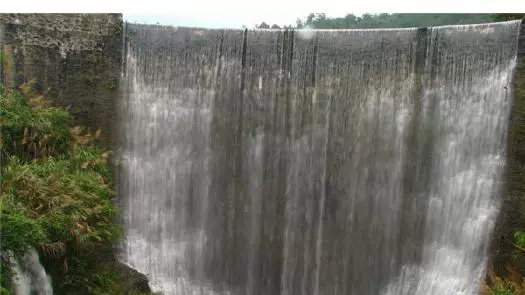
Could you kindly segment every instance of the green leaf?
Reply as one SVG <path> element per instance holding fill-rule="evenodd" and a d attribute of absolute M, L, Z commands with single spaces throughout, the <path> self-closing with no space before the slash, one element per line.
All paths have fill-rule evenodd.
<path fill-rule="evenodd" d="M 525 248 L 525 232 L 519 231 L 517 231 L 514 235 L 516 243 L 518 246 L 523 247 Z"/>

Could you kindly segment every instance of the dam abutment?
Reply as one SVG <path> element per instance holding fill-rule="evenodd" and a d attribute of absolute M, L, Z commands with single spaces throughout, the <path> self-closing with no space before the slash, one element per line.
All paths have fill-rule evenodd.
<path fill-rule="evenodd" d="M 507 275 L 509 266 L 523 276 L 525 276 L 525 256 L 522 250 L 516 247 L 515 233 L 519 230 L 523 231 L 525 228 L 525 20 L 521 21 L 517 47 L 516 67 L 511 87 L 508 91 L 509 99 L 512 99 L 511 116 L 510 116 L 507 142 L 507 164 L 505 174 L 504 192 L 502 195 L 501 207 L 492 241 L 490 253 L 490 258 L 495 271 L 497 275 L 503 276 Z"/>
<path fill-rule="evenodd" d="M 46 94 L 57 106 L 69 107 L 78 123 L 90 128 L 94 132 L 97 128 L 102 130 L 102 144 L 108 146 L 113 145 L 115 117 L 122 60 L 123 28 L 122 14 L 0 14 L 0 26 L 3 62 L 2 66 L 1 83 L 9 88 L 17 88 L 23 84 L 31 82 L 34 91 Z"/>

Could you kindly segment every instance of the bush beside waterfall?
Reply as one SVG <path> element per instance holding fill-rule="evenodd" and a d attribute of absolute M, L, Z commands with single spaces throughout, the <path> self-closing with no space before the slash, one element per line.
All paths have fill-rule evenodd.
<path fill-rule="evenodd" d="M 43 263 L 53 279 L 53 286 L 56 294 L 120 294 L 118 276 L 108 266 L 109 256 L 114 256 L 114 250 L 121 236 L 121 228 L 118 222 L 117 209 L 111 200 L 113 194 L 111 169 L 108 163 L 110 153 L 95 146 L 100 131 L 93 133 L 79 126 L 71 127 L 72 118 L 65 109 L 54 107 L 42 96 L 31 93 L 31 85 L 25 85 L 18 91 L 0 90 L 0 123 L 2 127 L 1 148 L 1 186 L 0 209 L 2 265 L 8 265 L 5 253 L 12 253 L 19 258 L 32 247 L 38 250 Z M 2 294 L 9 294 L 9 268 L 2 267 Z"/>

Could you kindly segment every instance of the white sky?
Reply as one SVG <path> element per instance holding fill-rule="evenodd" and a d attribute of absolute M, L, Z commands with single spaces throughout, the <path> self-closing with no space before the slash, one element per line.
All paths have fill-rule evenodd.
<path fill-rule="evenodd" d="M 312 12 L 322 12 L 332 17 L 341 16 L 351 13 L 358 15 L 365 13 L 423 12 L 446 13 L 459 12 L 464 13 L 511 12 L 516 13 L 525 12 L 525 1 L 511 0 L 422 0 L 418 1 L 400 0 L 262 0 L 255 1 L 239 0 L 145 0 L 138 1 L 124 0 L 70 0 L 66 1 L 50 0 L 29 0 L 17 1 L 7 0 L 0 5 L 0 12 L 120 12 L 124 14 L 124 19 L 131 22 L 150 23 L 184 26 L 196 26 L 214 28 L 239 28 L 244 25 L 250 28 L 263 21 L 269 24 L 287 25 L 294 24 L 297 18 L 303 18 Z"/>

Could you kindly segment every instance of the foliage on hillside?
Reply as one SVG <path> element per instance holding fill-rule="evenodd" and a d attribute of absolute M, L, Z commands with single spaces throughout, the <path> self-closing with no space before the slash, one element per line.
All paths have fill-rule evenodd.
<path fill-rule="evenodd" d="M 364 14 L 360 16 L 349 14 L 344 17 L 330 18 L 322 13 L 311 13 L 306 18 L 304 22 L 298 22 L 299 27 L 307 26 L 318 29 L 341 29 L 345 28 L 349 29 L 360 28 L 396 28 L 419 27 L 424 27 L 445 25 L 458 24 L 465 24 L 484 23 L 492 21 L 491 16 L 487 14 L 446 14 L 400 13 L 390 14 L 386 13 L 378 14 Z"/>
<path fill-rule="evenodd" d="M 111 254 L 118 243 L 121 235 L 121 229 L 117 219 L 117 209 L 110 200 L 113 195 L 111 173 L 108 161 L 109 153 L 96 147 L 93 142 L 101 133 L 92 134 L 80 126 L 71 127 L 72 118 L 65 109 L 51 106 L 43 96 L 30 93 L 30 84 L 19 91 L 0 90 L 0 123 L 2 127 L 1 148 L 1 179 L 2 191 L 0 197 L 1 251 L 5 254 L 9 249 L 18 257 L 30 247 L 38 249 L 47 271 L 52 275 L 55 294 L 118 294 L 118 275 L 111 273 L 100 259 Z M 9 271 L 2 267 L 2 287 L 7 288 Z"/>
<path fill-rule="evenodd" d="M 480 294 L 483 295 L 512 295 L 525 294 L 525 278 L 523 278 L 511 267 L 507 265 L 507 273 L 506 277 L 502 277 L 498 276 L 492 267 L 490 267 L 487 276 L 487 282 L 482 283 Z"/>
<path fill-rule="evenodd" d="M 503 13 L 501 14 L 495 14 L 491 15 L 492 19 L 497 22 L 501 21 L 505 21 L 516 20 L 525 19 L 525 14 L 513 13 Z"/>
<path fill-rule="evenodd" d="M 351 29 L 374 28 L 396 28 L 425 27 L 449 25 L 455 25 L 485 23 L 499 21 L 503 21 L 521 19 L 525 18 L 525 14 L 443 14 L 435 13 L 431 14 L 417 13 L 396 13 L 390 14 L 386 13 L 376 14 L 370 14 L 366 13 L 360 16 L 349 14 L 343 17 L 338 17 L 332 18 L 323 13 L 311 13 L 303 19 L 298 19 L 295 25 L 284 26 L 287 28 L 294 28 L 299 29 L 304 27 L 319 29 Z M 280 29 L 276 24 L 271 26 L 265 22 L 263 22 L 255 27 L 262 29 Z"/>
<path fill-rule="evenodd" d="M 390 14 L 386 13 L 376 14 L 370 14 L 366 13 L 360 16 L 349 14 L 343 17 L 338 17 L 332 18 L 323 13 L 311 13 L 303 19 L 298 19 L 294 26 L 285 26 L 285 28 L 295 28 L 299 29 L 304 27 L 319 29 L 349 29 L 372 28 L 397 28 L 420 27 L 439 26 L 444 25 L 486 23 L 494 21 L 492 15 L 488 14 L 434 14 L 412 13 L 398 13 Z M 276 24 L 271 26 L 263 22 L 256 28 L 279 28 Z"/>

